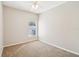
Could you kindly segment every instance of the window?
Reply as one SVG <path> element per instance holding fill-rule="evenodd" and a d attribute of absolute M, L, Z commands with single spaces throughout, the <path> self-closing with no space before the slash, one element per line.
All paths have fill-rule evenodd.
<path fill-rule="evenodd" d="M 36 34 L 36 26 L 35 22 L 29 22 L 29 35 L 31 36 L 35 36 Z"/>

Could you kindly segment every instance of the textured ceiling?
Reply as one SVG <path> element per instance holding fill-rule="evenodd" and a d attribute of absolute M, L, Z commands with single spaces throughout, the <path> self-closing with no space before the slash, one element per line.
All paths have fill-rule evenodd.
<path fill-rule="evenodd" d="M 37 5 L 38 4 L 39 5 L 38 9 L 33 9 L 32 6 L 34 2 L 35 1 L 5 1 L 4 0 L 3 5 L 15 8 L 23 10 L 28 11 L 35 13 L 41 13 L 55 7 L 60 5 L 64 3 L 66 2 L 64 1 L 65 2 L 61 1 L 38 1 Z"/>

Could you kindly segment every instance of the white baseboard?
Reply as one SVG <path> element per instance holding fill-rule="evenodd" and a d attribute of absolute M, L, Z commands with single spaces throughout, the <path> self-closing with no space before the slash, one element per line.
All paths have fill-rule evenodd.
<path fill-rule="evenodd" d="M 79 55 L 79 53 L 77 52 L 72 51 L 68 49 L 66 49 L 57 45 L 49 43 L 45 41 L 39 40 L 47 44 L 58 48 L 66 51 L 74 54 Z"/>
<path fill-rule="evenodd" d="M 3 47 L 1 47 L 0 50 L 0 57 L 2 57 Z"/>
<path fill-rule="evenodd" d="M 26 43 L 33 41 L 36 41 L 36 39 L 32 40 L 26 41 L 25 42 L 21 42 L 13 44 L 3 46 L 3 48 L 6 47 L 8 47 L 21 44 Z"/>

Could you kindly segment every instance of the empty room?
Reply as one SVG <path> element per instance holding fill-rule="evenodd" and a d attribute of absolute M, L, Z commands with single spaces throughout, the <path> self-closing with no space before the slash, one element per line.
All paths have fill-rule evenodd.
<path fill-rule="evenodd" d="M 79 57 L 79 1 L 0 1 L 0 56 L 3 57 Z"/>

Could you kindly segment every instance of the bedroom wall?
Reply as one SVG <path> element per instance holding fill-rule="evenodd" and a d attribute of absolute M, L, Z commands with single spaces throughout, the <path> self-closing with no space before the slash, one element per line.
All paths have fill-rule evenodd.
<path fill-rule="evenodd" d="M 30 12 L 20 10 L 13 8 L 5 6 L 3 6 L 4 12 L 4 28 L 5 26 L 4 32 L 5 36 L 4 34 L 5 39 L 4 37 L 5 41 L 4 39 L 4 44 L 5 48 L 7 46 L 15 45 L 16 44 L 24 43 L 34 40 L 38 40 L 34 37 L 35 38 L 29 38 L 28 36 L 28 32 L 29 26 L 28 25 L 30 21 L 32 21 L 36 23 L 37 23 L 38 17 L 38 15 Z"/>
<path fill-rule="evenodd" d="M 0 57 L 2 55 L 3 47 L 3 12 L 2 3 L 0 1 Z"/>
<path fill-rule="evenodd" d="M 71 51 L 77 54 L 79 54 L 79 46 L 78 48 L 79 44 L 79 2 L 74 2 L 76 1 L 72 2 L 67 2 L 61 5 L 47 11 L 41 14 L 40 13 L 39 20 L 39 39 L 44 42 L 50 44 L 50 45 L 59 47 L 69 51 Z"/>

